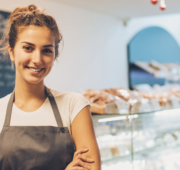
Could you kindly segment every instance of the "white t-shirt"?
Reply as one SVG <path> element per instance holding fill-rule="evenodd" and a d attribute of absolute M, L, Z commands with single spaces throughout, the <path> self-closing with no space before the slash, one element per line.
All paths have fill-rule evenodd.
<path fill-rule="evenodd" d="M 57 126 L 56 120 L 55 118 L 48 98 L 46 98 L 46 99 L 39 109 L 33 112 L 25 112 L 21 110 L 14 104 L 13 105 L 11 119 L 10 126 Z M 71 135 L 71 125 L 74 119 L 77 115 L 84 107 L 89 105 L 89 103 L 85 97 L 81 94 L 73 92 L 62 92 L 50 89 L 50 90 L 54 97 L 58 107 L 63 124 L 64 127 L 68 127 Z M 1 133 L 5 118 L 7 107 L 8 102 L 11 94 L 8 95 L 0 99 L 0 133 Z"/>

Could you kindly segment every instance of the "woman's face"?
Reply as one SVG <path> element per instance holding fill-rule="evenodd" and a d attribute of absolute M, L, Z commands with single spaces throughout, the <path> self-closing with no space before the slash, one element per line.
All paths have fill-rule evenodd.
<path fill-rule="evenodd" d="M 17 40 L 14 49 L 9 48 L 9 52 L 11 60 L 11 61 L 15 62 L 16 70 L 16 77 L 17 81 L 25 81 L 31 84 L 37 84 L 43 81 L 44 78 L 48 75 L 52 68 L 55 57 L 55 38 L 52 33 L 47 27 L 29 26 L 26 28 L 24 28 L 22 32 L 18 33 L 17 38 Z"/>

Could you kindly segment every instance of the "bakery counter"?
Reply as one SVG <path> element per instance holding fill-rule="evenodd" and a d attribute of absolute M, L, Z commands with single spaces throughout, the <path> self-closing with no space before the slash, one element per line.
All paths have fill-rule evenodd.
<path fill-rule="evenodd" d="M 122 166 L 124 170 L 136 169 L 141 170 L 161 170 L 162 168 L 166 169 L 170 167 L 174 170 L 179 170 L 180 168 L 178 161 L 180 157 L 180 119 L 180 107 L 175 109 L 169 109 L 157 111 L 141 113 L 125 114 L 106 114 L 100 115 L 96 114 L 92 114 L 92 117 L 96 136 L 100 151 L 102 163 L 102 170 L 116 169 L 120 169 Z"/>
<path fill-rule="evenodd" d="M 102 114 L 109 113 L 125 114 L 132 113 L 130 114 L 146 112 L 151 112 L 159 110 L 171 109 L 176 108 L 180 108 L 180 85 L 168 85 L 162 86 L 156 85 L 153 87 L 145 84 L 143 85 L 138 85 L 134 87 L 134 90 L 132 90 L 121 88 L 112 88 L 108 89 L 94 90 L 90 89 L 83 92 L 83 94 L 90 103 L 91 107 L 91 112 Z"/>

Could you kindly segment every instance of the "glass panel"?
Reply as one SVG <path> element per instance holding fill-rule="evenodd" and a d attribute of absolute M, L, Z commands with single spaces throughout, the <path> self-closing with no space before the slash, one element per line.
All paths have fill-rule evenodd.
<path fill-rule="evenodd" d="M 138 119 L 134 119 L 132 124 L 133 126 L 133 139 L 132 137 L 133 145 L 133 162 L 134 170 L 179 170 L 180 168 L 180 113 L 180 109 L 173 109 L 160 111 L 144 114 L 138 114 Z"/>
<path fill-rule="evenodd" d="M 132 170 L 132 165 L 131 144 L 131 139 L 132 135 L 131 130 L 131 120 L 127 120 L 127 118 L 124 114 L 124 116 L 114 115 L 93 115 L 92 117 L 97 140 L 100 151 L 102 164 L 102 170 L 118 170 L 123 167 L 123 170 Z"/>

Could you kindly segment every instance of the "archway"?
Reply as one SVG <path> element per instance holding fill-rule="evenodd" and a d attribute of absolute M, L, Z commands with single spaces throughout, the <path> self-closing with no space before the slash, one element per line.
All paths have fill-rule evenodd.
<path fill-rule="evenodd" d="M 152 85 L 157 84 L 163 85 L 165 81 L 165 79 L 161 78 L 156 78 L 151 74 L 138 67 L 134 64 L 137 61 L 148 62 L 152 62 L 150 61 L 154 60 L 161 63 L 180 63 L 180 48 L 178 44 L 174 38 L 169 32 L 164 29 L 160 27 L 154 26 L 152 26 L 144 29 L 137 33 L 131 40 L 128 44 L 128 49 L 129 71 L 129 87 L 131 88 L 135 85 L 140 84 L 144 84 L 144 83 Z"/>

